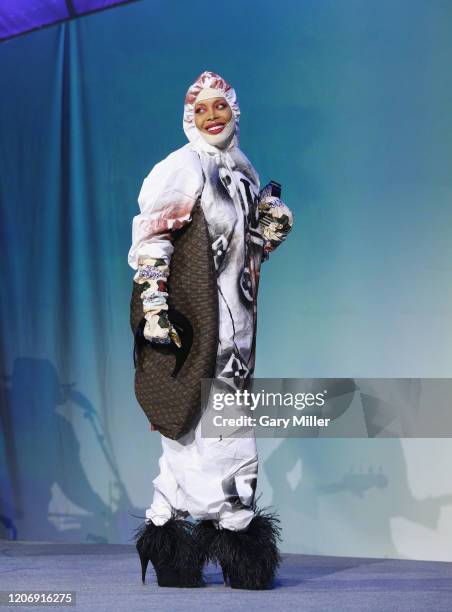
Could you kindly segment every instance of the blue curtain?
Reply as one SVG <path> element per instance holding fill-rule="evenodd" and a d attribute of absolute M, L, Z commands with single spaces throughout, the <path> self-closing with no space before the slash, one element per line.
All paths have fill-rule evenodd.
<path fill-rule="evenodd" d="M 100 138 L 103 104 L 89 84 L 88 63 L 79 24 L 75 22 L 2 46 L 2 75 L 15 89 L 2 104 L 1 175 L 2 270 L 1 319 L 2 398 L 1 489 L 1 520 L 10 537 L 104 541 L 119 532 L 119 524 L 135 511 L 123 483 L 111 434 L 112 426 L 124 429 L 124 448 L 133 447 L 132 454 L 140 452 L 136 445 L 137 433 L 147 430 L 134 402 L 131 347 L 128 326 L 128 305 L 131 271 L 126 264 L 131 218 L 136 209 L 134 193 L 145 170 L 142 159 L 137 172 L 127 178 L 115 169 L 121 147 L 119 134 L 113 134 L 114 122 L 104 131 L 113 138 Z M 135 423 L 135 435 L 128 431 L 128 419 Z M 82 453 L 78 442 L 82 437 L 88 444 Z M 113 412 L 119 407 L 116 424 Z"/>

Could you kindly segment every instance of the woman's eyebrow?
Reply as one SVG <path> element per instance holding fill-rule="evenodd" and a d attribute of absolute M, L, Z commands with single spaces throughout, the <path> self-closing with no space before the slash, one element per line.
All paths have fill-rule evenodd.
<path fill-rule="evenodd" d="M 220 102 L 225 103 L 226 101 L 224 97 L 217 97 L 219 98 L 210 99 L 207 101 L 211 101 L 212 104 Z M 204 106 L 206 105 L 205 102 L 201 101 L 196 103 L 196 106 Z"/>

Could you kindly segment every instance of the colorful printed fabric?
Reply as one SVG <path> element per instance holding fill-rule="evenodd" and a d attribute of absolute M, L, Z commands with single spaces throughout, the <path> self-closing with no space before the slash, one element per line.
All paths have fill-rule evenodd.
<path fill-rule="evenodd" d="M 162 344 L 170 344 L 172 339 L 172 334 L 177 334 L 173 328 L 168 318 L 167 312 L 168 306 L 166 301 L 168 296 L 166 289 L 167 278 L 169 274 L 169 266 L 164 258 L 157 258 L 141 257 L 139 260 L 138 270 L 134 277 L 135 282 L 141 284 L 145 284 L 147 288 L 141 293 L 141 299 L 143 303 L 143 312 L 145 316 L 146 322 L 143 333 L 145 337 L 151 342 Z"/>
<path fill-rule="evenodd" d="M 141 284 L 150 280 L 166 279 L 169 273 L 169 267 L 164 259 L 144 258 L 146 259 L 141 258 L 139 262 L 139 267 L 134 279 L 137 283 Z"/>
<path fill-rule="evenodd" d="M 293 226 L 293 214 L 280 198 L 271 195 L 271 185 L 269 184 L 262 189 L 259 195 L 259 222 L 265 242 L 264 245 L 264 261 L 268 260 L 270 252 L 274 251 L 287 237 Z"/>
<path fill-rule="evenodd" d="M 171 344 L 171 339 L 169 335 L 171 326 L 167 314 L 163 308 L 167 308 L 166 303 L 165 306 L 156 312 L 149 311 L 145 314 L 146 324 L 144 330 L 144 335 L 150 342 L 162 344 Z"/>

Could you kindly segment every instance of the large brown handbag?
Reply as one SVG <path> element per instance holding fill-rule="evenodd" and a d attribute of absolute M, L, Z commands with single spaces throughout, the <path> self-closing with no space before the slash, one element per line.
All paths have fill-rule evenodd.
<path fill-rule="evenodd" d="M 134 282 L 130 307 L 130 322 L 134 336 L 135 392 L 137 400 L 151 424 L 166 437 L 176 439 L 188 432 L 195 424 L 201 414 L 201 378 L 214 378 L 218 344 L 218 295 L 213 255 L 206 221 L 199 199 L 192 210 L 192 221 L 174 234 L 174 251 L 171 258 L 168 280 L 168 316 L 181 337 L 182 347 L 178 349 L 173 342 L 169 345 L 154 344 L 144 338 L 143 331 L 145 322 L 140 294 L 148 286 Z"/>

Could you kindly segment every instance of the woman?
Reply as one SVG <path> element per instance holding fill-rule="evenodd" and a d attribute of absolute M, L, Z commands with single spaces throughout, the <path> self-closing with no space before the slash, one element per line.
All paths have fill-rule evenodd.
<path fill-rule="evenodd" d="M 146 286 L 141 295 L 145 322 L 144 337 L 155 345 L 181 345 L 180 337 L 168 314 L 168 288 L 175 235 L 191 221 L 195 203 L 200 202 L 208 229 L 218 293 L 218 343 L 214 372 L 215 378 L 237 388 L 254 374 L 257 296 L 261 263 L 287 236 L 293 224 L 292 213 L 279 198 L 273 196 L 270 184 L 259 192 L 259 178 L 252 165 L 239 148 L 239 107 L 234 89 L 217 74 L 207 71 L 202 73 L 188 91 L 185 100 L 183 126 L 189 142 L 155 166 L 144 182 L 138 200 L 141 212 L 133 220 L 133 238 L 128 261 L 136 271 L 134 282 Z M 231 587 L 259 589 L 270 587 L 279 562 L 276 540 L 280 536 L 276 516 L 256 510 L 254 495 L 257 478 L 258 460 L 254 436 L 246 438 L 202 438 L 199 420 L 192 429 L 176 440 L 162 435 L 163 453 L 159 463 L 160 473 L 154 481 L 154 499 L 146 514 L 145 524 L 137 530 L 137 548 L 142 562 L 143 583 L 148 560 L 152 561 L 160 586 L 200 586 L 202 582 L 202 565 L 208 559 L 219 562 Z M 193 523 L 183 520 L 188 514 L 197 522 Z"/>

